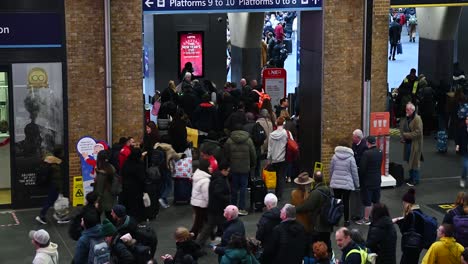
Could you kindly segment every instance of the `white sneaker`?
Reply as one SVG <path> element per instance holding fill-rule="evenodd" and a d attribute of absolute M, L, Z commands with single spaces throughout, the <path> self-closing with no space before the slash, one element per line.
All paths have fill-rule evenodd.
<path fill-rule="evenodd" d="M 46 219 L 44 218 L 39 217 L 41 216 L 36 216 L 35 220 L 40 223 L 44 225 L 48 224 L 47 223 Z"/>
<path fill-rule="evenodd" d="M 68 220 L 58 220 L 57 223 L 60 224 L 66 224 L 70 222 L 70 220 L 66 219 Z"/>
<path fill-rule="evenodd" d="M 158 200 L 161 206 L 161 207 L 166 208 L 170 207 L 169 206 L 164 200 L 165 199 L 161 198 Z"/>
<path fill-rule="evenodd" d="M 460 186 L 461 188 L 465 188 L 465 180 L 461 179 L 460 182 Z"/>

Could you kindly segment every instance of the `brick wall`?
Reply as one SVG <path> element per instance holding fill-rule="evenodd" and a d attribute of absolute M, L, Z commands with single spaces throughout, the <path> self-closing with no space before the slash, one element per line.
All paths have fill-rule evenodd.
<path fill-rule="evenodd" d="M 67 62 L 68 100 L 68 116 L 69 146 L 70 151 L 69 156 L 69 173 L 70 177 L 80 175 L 80 162 L 75 149 L 76 144 L 79 138 L 83 136 L 88 135 L 98 139 L 105 139 L 106 134 L 105 119 L 105 76 L 104 72 L 105 66 L 104 35 L 104 24 L 103 1 L 87 0 L 65 0 Z M 70 179 L 70 185 L 74 182 Z"/>
<path fill-rule="evenodd" d="M 66 25 L 68 98 L 68 114 L 70 177 L 80 175 L 80 161 L 75 150 L 75 146 L 79 138 L 86 135 L 99 139 L 106 139 L 105 60 L 104 1 L 88 0 L 65 0 Z M 142 139 L 143 127 L 142 76 L 142 31 L 142 20 L 141 1 L 135 0 L 112 0 L 111 5 L 112 40 L 113 128 L 113 142 L 122 136 L 132 135 L 138 140 Z"/>
<path fill-rule="evenodd" d="M 321 155 L 324 168 L 325 176 L 328 177 L 330 160 L 334 152 L 334 142 L 336 139 L 348 137 L 351 142 L 351 134 L 353 130 L 361 126 L 362 62 L 362 54 L 363 32 L 362 34 L 363 1 L 347 0 L 332 0 L 323 2 L 324 18 L 324 71 L 322 123 L 322 148 Z"/>
<path fill-rule="evenodd" d="M 138 143 L 142 138 L 144 125 L 142 87 L 143 80 L 142 61 L 142 9 L 141 0 L 111 0 L 112 39 L 112 62 L 113 106 L 112 110 L 113 114 L 113 142 L 117 141 L 121 136 L 134 136 Z"/>
<path fill-rule="evenodd" d="M 387 87 L 388 49 L 388 14 L 390 6 L 390 0 L 374 0 L 373 27 L 372 50 L 371 97 L 371 111 L 376 112 L 385 111 Z"/>

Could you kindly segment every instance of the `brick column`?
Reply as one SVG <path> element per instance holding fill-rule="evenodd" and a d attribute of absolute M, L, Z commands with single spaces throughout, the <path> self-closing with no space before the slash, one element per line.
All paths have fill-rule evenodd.
<path fill-rule="evenodd" d="M 134 136 L 138 143 L 142 138 L 144 129 L 142 77 L 143 76 L 142 65 L 142 6 L 140 0 L 111 0 L 112 50 L 112 82 L 113 88 L 112 93 L 113 107 L 112 105 L 113 119 L 113 141 L 116 142 L 121 136 Z"/>
<path fill-rule="evenodd" d="M 385 111 L 387 90 L 388 62 L 388 57 L 387 53 L 388 49 L 388 14 L 390 6 L 390 0 L 374 0 L 373 28 L 372 41 L 372 62 L 371 85 L 371 112 L 378 112 Z"/>
<path fill-rule="evenodd" d="M 334 152 L 335 143 L 336 139 L 347 137 L 351 144 L 351 135 L 353 130 L 361 126 L 361 110 L 362 76 L 363 16 L 364 2 L 352 0 L 331 0 L 323 2 L 324 22 L 324 67 L 322 101 L 322 142 L 321 159 L 324 166 L 325 177 L 328 177 L 330 160 Z"/>
<path fill-rule="evenodd" d="M 104 72 L 105 64 L 104 41 L 104 22 L 103 1 L 89 0 L 65 0 L 67 60 L 68 117 L 69 145 L 69 176 L 71 177 L 80 175 L 80 161 L 75 149 L 76 144 L 80 137 L 88 135 L 98 139 L 105 139 L 106 135 L 105 118 L 105 76 Z M 70 185 L 74 182 L 70 179 Z"/>

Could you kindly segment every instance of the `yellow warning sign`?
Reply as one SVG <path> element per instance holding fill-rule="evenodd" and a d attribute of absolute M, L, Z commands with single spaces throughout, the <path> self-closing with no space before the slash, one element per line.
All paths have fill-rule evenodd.
<path fill-rule="evenodd" d="M 81 176 L 77 176 L 73 177 L 73 199 L 72 197 L 73 206 L 77 206 L 84 205 L 84 194 L 83 177 Z"/>
<path fill-rule="evenodd" d="M 314 167 L 314 173 L 317 171 L 321 171 L 322 173 L 322 163 L 320 162 L 315 162 Z"/>

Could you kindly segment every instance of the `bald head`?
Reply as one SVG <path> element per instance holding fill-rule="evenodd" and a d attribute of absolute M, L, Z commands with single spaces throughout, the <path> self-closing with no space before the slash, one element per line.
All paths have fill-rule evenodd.
<path fill-rule="evenodd" d="M 224 217 L 229 221 L 238 217 L 239 212 L 238 208 L 234 205 L 228 205 L 224 210 Z"/>
<path fill-rule="evenodd" d="M 241 87 L 242 87 L 246 86 L 247 82 L 245 78 L 242 78 L 240 81 L 240 83 Z"/>

